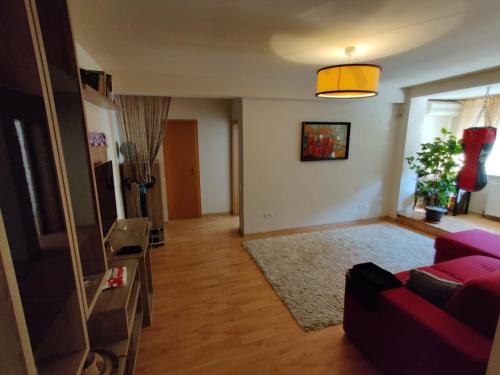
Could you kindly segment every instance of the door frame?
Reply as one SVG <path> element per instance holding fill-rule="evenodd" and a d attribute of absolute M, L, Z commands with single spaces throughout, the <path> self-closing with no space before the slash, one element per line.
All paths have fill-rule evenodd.
<path fill-rule="evenodd" d="M 238 121 L 232 121 L 230 124 L 230 165 L 231 187 L 231 214 L 234 216 L 239 216 L 240 212 L 239 204 L 240 206 L 239 197 L 240 188 L 239 175 L 239 134 L 235 132 L 240 132 Z M 238 169 L 238 173 L 235 172 L 236 167 Z"/>
<path fill-rule="evenodd" d="M 195 199 L 196 199 L 197 215 L 198 218 L 202 216 L 201 197 L 200 175 L 199 156 L 198 129 L 198 121 L 195 119 L 168 119 L 166 126 L 167 128 L 169 122 L 187 122 L 194 123 L 195 131 L 195 135 L 194 139 L 195 145 L 195 158 L 196 180 L 196 189 L 197 193 Z M 176 220 L 171 218 L 171 206 L 168 202 L 172 202 L 175 198 L 172 191 L 168 187 L 168 171 L 166 139 L 167 139 L 167 129 L 164 136 L 162 145 L 163 149 L 164 166 L 165 182 L 166 196 L 167 202 L 167 208 L 168 220 Z"/>

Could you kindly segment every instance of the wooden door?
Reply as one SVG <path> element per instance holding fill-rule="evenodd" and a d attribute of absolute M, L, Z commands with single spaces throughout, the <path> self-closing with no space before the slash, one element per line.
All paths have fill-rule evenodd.
<path fill-rule="evenodd" d="M 240 187 L 239 178 L 239 126 L 237 122 L 233 122 L 231 125 L 231 181 L 232 203 L 232 215 L 237 216 L 239 215 L 239 191 Z"/>
<path fill-rule="evenodd" d="M 168 214 L 170 220 L 201 217 L 201 207 L 199 165 L 197 129 L 197 120 L 168 120 L 163 146 L 164 152 Z"/>

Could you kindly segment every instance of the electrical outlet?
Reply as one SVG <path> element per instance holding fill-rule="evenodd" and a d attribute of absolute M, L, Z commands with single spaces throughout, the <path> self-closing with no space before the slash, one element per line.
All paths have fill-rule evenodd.
<path fill-rule="evenodd" d="M 358 206 L 358 209 L 362 209 L 366 206 L 363 204 L 358 204 L 357 208 Z"/>
<path fill-rule="evenodd" d="M 264 214 L 264 218 L 268 219 L 271 218 L 272 218 L 273 214 L 270 212 L 265 212 Z"/>

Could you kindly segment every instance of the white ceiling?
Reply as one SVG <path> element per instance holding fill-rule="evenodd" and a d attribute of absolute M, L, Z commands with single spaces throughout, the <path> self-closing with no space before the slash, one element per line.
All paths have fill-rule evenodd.
<path fill-rule="evenodd" d="M 383 98 L 396 101 L 400 96 L 400 88 L 492 67 L 500 66 L 500 0 L 222 0 L 69 0 L 75 37 L 100 65 L 113 74 L 115 87 L 119 92 L 126 93 L 203 97 L 265 97 L 310 99 L 314 97 L 316 69 L 322 66 L 347 62 L 342 49 L 351 45 L 358 48 L 353 60 L 380 64 L 383 68 L 380 93 Z"/>

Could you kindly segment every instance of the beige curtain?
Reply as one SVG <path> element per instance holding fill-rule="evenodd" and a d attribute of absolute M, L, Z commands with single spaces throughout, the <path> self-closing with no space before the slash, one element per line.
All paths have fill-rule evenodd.
<path fill-rule="evenodd" d="M 128 186 L 126 191 L 125 189 L 125 202 L 126 216 L 127 218 L 142 217 L 142 213 L 140 199 L 140 189 L 139 184 L 133 182 Z"/>
<path fill-rule="evenodd" d="M 134 144 L 135 152 L 131 152 L 131 167 L 132 181 L 142 185 L 150 182 L 150 177 L 152 174 L 152 166 L 163 140 L 170 104 L 171 97 L 117 95 L 116 98 L 118 103 L 122 109 L 121 114 L 120 131 L 123 143 L 129 142 Z"/>
<path fill-rule="evenodd" d="M 128 161 L 124 161 L 121 165 L 121 177 L 125 183 L 124 188 L 124 194 L 126 214 L 126 218 L 142 217 L 142 214 L 140 198 L 140 185 L 135 182 L 131 182 L 135 179 L 132 176 L 132 163 Z"/>
<path fill-rule="evenodd" d="M 471 127 L 476 119 L 484 103 L 484 98 L 477 98 L 475 99 L 462 100 L 462 110 L 456 122 L 456 125 L 454 133 L 460 138 L 462 137 L 464 129 Z M 490 96 L 488 103 L 488 113 L 490 121 L 490 125 L 496 127 L 500 124 L 500 96 Z M 483 114 L 476 126 L 485 126 L 486 125 L 484 116 Z"/>

